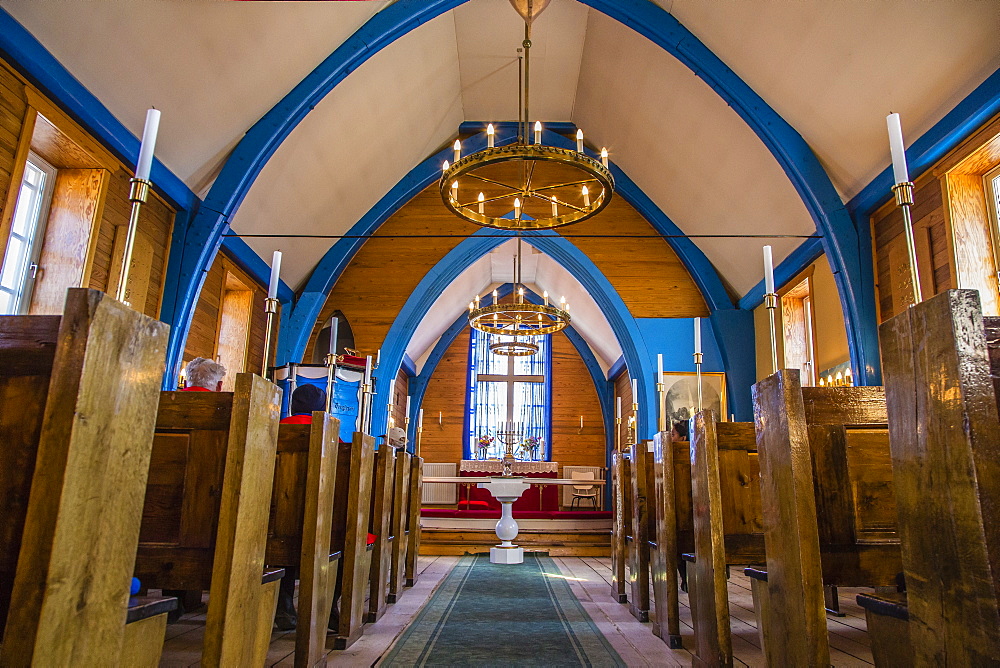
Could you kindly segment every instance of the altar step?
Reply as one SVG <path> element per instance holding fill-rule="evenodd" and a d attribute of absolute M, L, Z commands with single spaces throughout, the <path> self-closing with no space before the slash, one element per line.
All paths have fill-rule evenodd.
<path fill-rule="evenodd" d="M 514 542 L 528 552 L 546 552 L 553 556 L 606 557 L 611 555 L 611 535 L 608 529 L 557 531 L 538 529 L 521 529 Z M 494 529 L 467 529 L 421 527 L 420 555 L 462 555 L 488 552 L 489 548 L 499 543 Z"/>

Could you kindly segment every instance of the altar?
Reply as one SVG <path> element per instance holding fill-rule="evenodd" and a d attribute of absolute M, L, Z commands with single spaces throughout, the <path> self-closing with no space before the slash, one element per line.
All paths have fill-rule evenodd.
<path fill-rule="evenodd" d="M 514 511 L 559 511 L 559 486 L 544 483 L 544 479 L 554 479 L 558 477 L 559 462 L 515 461 L 512 466 L 512 475 L 532 479 L 532 486 L 521 495 L 513 505 Z M 458 510 L 501 510 L 501 505 L 488 490 L 479 488 L 475 483 L 460 483 L 459 488 Z M 459 467 L 459 477 L 487 477 L 501 475 L 503 467 L 501 460 L 461 460 Z"/>

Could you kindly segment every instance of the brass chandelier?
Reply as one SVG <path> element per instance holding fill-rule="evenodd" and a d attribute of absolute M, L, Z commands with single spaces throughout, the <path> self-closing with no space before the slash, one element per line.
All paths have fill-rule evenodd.
<path fill-rule="evenodd" d="M 519 94 L 523 94 L 523 107 L 519 102 L 518 137 L 515 143 L 496 147 L 494 125 L 487 125 L 487 148 L 462 157 L 461 140 L 454 141 L 454 163 L 444 162 L 439 188 L 444 205 L 460 218 L 484 227 L 512 230 L 535 230 L 555 228 L 583 221 L 602 211 L 610 202 L 614 188 L 614 179 L 608 167 L 608 152 L 602 148 L 600 161 L 584 153 L 582 129 L 576 132 L 576 151 L 542 144 L 542 124 L 536 121 L 533 128 L 533 142 L 529 143 L 529 90 L 531 22 L 548 4 L 549 0 L 511 0 L 512 4 L 525 21 L 525 37 L 523 41 L 523 77 L 519 86 Z"/>

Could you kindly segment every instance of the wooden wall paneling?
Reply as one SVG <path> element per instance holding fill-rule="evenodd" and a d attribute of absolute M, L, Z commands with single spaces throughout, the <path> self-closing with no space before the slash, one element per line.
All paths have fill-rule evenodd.
<path fill-rule="evenodd" d="M 983 313 L 987 315 L 999 315 L 997 275 L 984 183 L 981 174 L 951 172 L 945 175 L 946 213 L 949 221 L 954 244 L 957 285 L 963 288 L 976 289 L 980 291 Z"/>
<path fill-rule="evenodd" d="M 551 438 L 552 460 L 563 466 L 590 466 L 606 468 L 606 437 L 600 401 L 590 373 L 575 347 L 565 334 L 558 333 L 551 336 L 552 354 L 552 429 Z M 584 427 L 580 427 L 581 415 Z"/>
<path fill-rule="evenodd" d="M 4 258 L 12 220 L 26 161 L 29 153 L 37 112 L 24 101 L 24 86 L 5 68 L 0 65 L 0 202 L 4 206 L 0 216 L 0 258 Z"/>
<path fill-rule="evenodd" d="M 421 456 L 426 462 L 437 463 L 459 462 L 462 458 L 464 437 L 464 413 L 466 405 L 469 343 L 471 330 L 467 327 L 462 330 L 442 357 L 430 379 L 423 399 L 424 417 L 424 427 L 421 445 Z"/>

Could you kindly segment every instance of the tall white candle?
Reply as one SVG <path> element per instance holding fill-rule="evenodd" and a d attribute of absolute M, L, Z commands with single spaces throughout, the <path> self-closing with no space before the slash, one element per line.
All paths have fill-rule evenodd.
<path fill-rule="evenodd" d="M 390 382 L 390 386 L 388 396 L 388 403 L 395 406 L 395 389 L 396 379 L 392 379 Z"/>
<path fill-rule="evenodd" d="M 638 403 L 638 386 L 637 379 L 631 379 L 632 401 L 633 405 L 634 404 Z"/>
<path fill-rule="evenodd" d="M 697 316 L 694 320 L 694 353 L 702 353 L 701 324 L 700 325 L 701 318 Z"/>
<path fill-rule="evenodd" d="M 371 379 L 372 361 L 372 356 L 366 356 L 365 370 L 364 381 L 364 385 L 368 385 Z"/>
<path fill-rule="evenodd" d="M 582 129 L 578 129 L 576 135 L 576 148 L 577 152 L 584 152 L 584 146 L 583 141 L 584 137 Z"/>
<path fill-rule="evenodd" d="M 622 397 L 618 395 L 616 406 L 616 416 L 619 420 L 622 416 Z"/>
<path fill-rule="evenodd" d="M 658 353 L 657 358 L 657 383 L 661 383 L 663 376 L 663 355 Z"/>
<path fill-rule="evenodd" d="M 542 126 L 540 122 L 536 121 L 534 125 L 534 144 L 542 144 L 541 140 Z"/>
<path fill-rule="evenodd" d="M 584 419 L 583 415 L 580 415 L 580 428 L 582 429 L 584 426 Z"/>
<path fill-rule="evenodd" d="M 149 180 L 155 145 L 158 132 L 158 128 L 161 114 L 159 110 L 150 108 L 147 112 L 145 124 L 138 158 L 135 173 L 135 178 L 142 180 Z"/>
<path fill-rule="evenodd" d="M 493 148 L 495 145 L 495 131 L 494 127 L 492 123 L 489 123 L 487 129 L 487 139 L 488 147 Z"/>
<path fill-rule="evenodd" d="M 336 355 L 337 342 L 339 326 L 339 318 L 333 317 L 331 324 L 331 331 L 329 351 L 331 355 Z"/>
<path fill-rule="evenodd" d="M 456 138 L 453 149 L 453 158 L 454 162 L 458 162 L 461 158 L 461 141 Z"/>
<path fill-rule="evenodd" d="M 407 394 L 406 398 L 405 409 L 405 416 L 407 419 L 410 415 L 411 405 L 411 396 Z"/>
<path fill-rule="evenodd" d="M 765 245 L 763 248 L 764 268 L 765 292 L 769 294 L 774 293 L 774 277 L 773 272 L 772 249 L 770 245 Z"/>
<path fill-rule="evenodd" d="M 898 113 L 891 113 L 886 117 L 887 123 L 895 184 L 909 182 L 901 124 L 900 118 Z"/>
<path fill-rule="evenodd" d="M 375 365 L 377 368 L 380 364 L 381 352 L 381 348 L 377 349 L 377 353 L 375 361 Z"/>
<path fill-rule="evenodd" d="M 276 298 L 278 289 L 280 274 L 280 268 L 282 255 L 281 251 L 273 251 L 271 270 L 268 292 L 268 298 Z"/>

